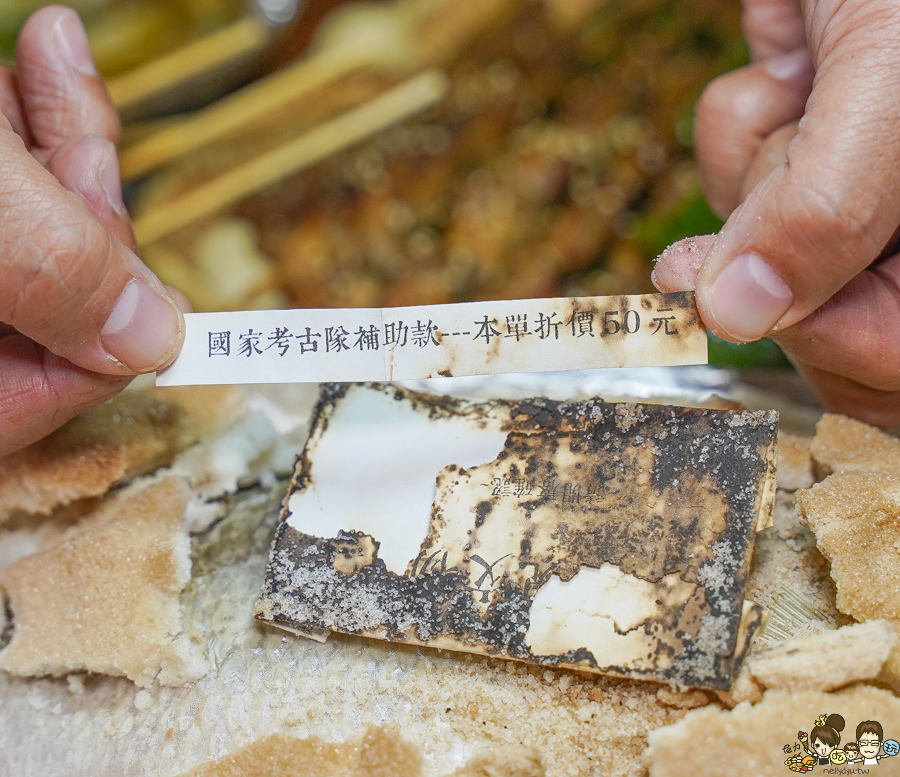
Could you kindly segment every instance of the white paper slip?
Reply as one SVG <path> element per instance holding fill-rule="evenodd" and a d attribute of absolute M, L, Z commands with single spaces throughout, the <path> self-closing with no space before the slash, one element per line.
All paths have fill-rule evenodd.
<path fill-rule="evenodd" d="M 534 372 L 602 368 L 707 364 L 707 337 L 690 291 L 670 294 L 493 301 L 393 308 L 299 309 L 187 314 L 184 347 L 174 363 L 156 376 L 158 386 L 258 383 L 387 381 L 517 372 Z"/>

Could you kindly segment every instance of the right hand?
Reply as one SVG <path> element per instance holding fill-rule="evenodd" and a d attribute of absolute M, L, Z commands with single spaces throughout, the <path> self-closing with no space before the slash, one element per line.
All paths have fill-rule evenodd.
<path fill-rule="evenodd" d="M 53 5 L 35 12 L 22 30 L 17 47 L 15 71 L 0 68 L 0 352 L 0 456 L 43 437 L 80 412 L 113 396 L 137 373 L 151 372 L 168 364 L 180 350 L 184 327 L 182 312 L 170 293 L 137 256 L 129 217 L 123 204 L 116 149 L 120 128 L 118 117 L 94 64 L 83 26 L 75 11 Z"/>
<path fill-rule="evenodd" d="M 767 336 L 774 338 L 815 389 L 825 407 L 886 428 L 900 424 L 900 158 L 897 95 L 900 90 L 900 4 L 895 0 L 744 0 L 744 27 L 753 62 L 709 84 L 698 106 L 696 133 L 697 158 L 705 191 L 713 209 L 728 220 L 717 236 L 695 240 L 663 253 L 653 275 L 659 289 L 669 291 L 696 289 L 698 309 L 705 323 L 718 336 L 741 343 Z"/>

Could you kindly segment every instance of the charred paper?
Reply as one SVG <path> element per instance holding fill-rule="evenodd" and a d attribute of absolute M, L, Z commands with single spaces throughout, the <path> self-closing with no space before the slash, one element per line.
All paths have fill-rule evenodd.
<path fill-rule="evenodd" d="M 184 346 L 175 362 L 157 376 L 157 385 L 394 380 L 423 379 L 433 377 L 601 368 L 703 364 L 707 363 L 707 338 L 690 292 L 666 294 L 476 302 L 380 309 L 321 309 L 248 311 L 186 314 Z"/>
<path fill-rule="evenodd" d="M 590 401 L 564 403 L 547 400 L 477 402 L 418 394 L 392 386 L 331 384 L 323 388 L 308 441 L 300 458 L 273 544 L 257 618 L 318 640 L 331 631 L 615 675 L 721 689 L 730 687 L 760 616 L 759 608 L 743 599 L 755 534 L 771 517 L 777 413 L 708 410 Z"/>

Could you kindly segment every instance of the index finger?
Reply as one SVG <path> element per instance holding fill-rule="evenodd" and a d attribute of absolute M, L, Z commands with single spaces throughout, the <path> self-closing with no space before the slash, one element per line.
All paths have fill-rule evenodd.
<path fill-rule="evenodd" d="M 101 136 L 117 144 L 120 133 L 120 123 L 103 81 L 94 64 L 85 30 L 77 14 L 72 9 L 61 6 L 47 6 L 34 13 L 23 27 L 16 47 L 16 80 L 32 138 L 37 148 L 33 150 L 42 163 L 67 140 L 84 135 Z"/>
<path fill-rule="evenodd" d="M 753 61 L 762 60 L 790 52 L 806 44 L 805 28 L 801 4 L 800 0 L 743 0 L 742 26 L 744 35 L 750 48 Z"/>

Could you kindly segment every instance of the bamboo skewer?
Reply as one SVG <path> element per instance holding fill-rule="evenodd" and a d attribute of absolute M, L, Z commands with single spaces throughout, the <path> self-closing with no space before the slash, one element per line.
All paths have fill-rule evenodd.
<path fill-rule="evenodd" d="M 360 68 L 380 64 L 387 67 L 402 65 L 407 72 L 415 66 L 412 45 L 411 9 L 416 9 L 422 0 L 414 0 L 413 4 L 397 2 L 373 8 L 363 5 L 348 7 L 337 24 L 320 31 L 318 50 L 311 55 L 214 103 L 172 126 L 123 150 L 119 156 L 123 180 L 132 180 L 170 161 L 249 126 L 282 108 L 299 98 Z"/>
<path fill-rule="evenodd" d="M 170 161 L 202 147 L 266 116 L 316 88 L 338 78 L 356 67 L 356 63 L 324 52 L 321 56 L 295 64 L 199 111 L 189 119 L 183 120 L 123 150 L 120 159 L 123 180 L 133 180 Z"/>
<path fill-rule="evenodd" d="M 270 27 L 261 19 L 249 17 L 240 20 L 219 31 L 110 80 L 107 84 L 112 101 L 120 111 L 128 110 L 148 98 L 159 94 L 174 86 L 214 70 L 230 62 L 247 56 L 262 49 L 271 34 Z"/>
<path fill-rule="evenodd" d="M 380 4 L 356 3 L 346 6 L 318 31 L 313 53 L 305 58 L 127 147 L 119 154 L 122 180 L 131 181 L 171 161 L 244 129 L 311 92 L 362 68 L 388 69 L 395 74 L 409 73 L 447 58 L 467 38 L 470 31 L 482 27 L 486 19 L 495 17 L 510 5 L 510 0 L 482 0 L 437 36 L 433 20 L 442 4 L 446 5 L 449 0 L 394 0 Z"/>
<path fill-rule="evenodd" d="M 414 77 L 370 100 L 323 123 L 292 140 L 140 215 L 134 220 L 134 231 L 139 244 L 146 245 L 198 220 L 216 213 L 249 195 L 321 160 L 326 157 L 435 104 L 444 96 L 448 87 L 446 76 L 439 70 L 429 70 Z"/>

